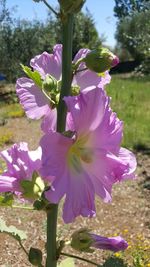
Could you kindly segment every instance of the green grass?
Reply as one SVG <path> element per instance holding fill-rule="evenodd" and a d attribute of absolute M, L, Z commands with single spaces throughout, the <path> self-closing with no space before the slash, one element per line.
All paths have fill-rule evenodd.
<path fill-rule="evenodd" d="M 1 127 L 0 128 L 0 147 L 4 146 L 6 144 L 11 144 L 13 139 L 13 133 L 9 130 L 5 128 Z"/>
<path fill-rule="evenodd" d="M 129 148 L 146 149 L 150 148 L 150 78 L 146 77 L 147 78 L 123 78 L 116 76 L 112 76 L 112 80 L 110 84 L 106 88 L 108 95 L 112 97 L 111 104 L 113 110 L 117 113 L 120 120 L 124 121 L 124 130 L 123 145 Z"/>
<path fill-rule="evenodd" d="M 24 112 L 20 104 L 16 103 L 14 104 L 8 104 L 4 106 L 3 105 L 0 109 L 0 118 L 3 119 L 12 118 L 16 118 L 23 117 L 24 116 Z"/>

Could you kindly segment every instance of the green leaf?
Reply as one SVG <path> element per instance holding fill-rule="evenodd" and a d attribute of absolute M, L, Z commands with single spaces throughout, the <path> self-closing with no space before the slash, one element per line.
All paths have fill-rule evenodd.
<path fill-rule="evenodd" d="M 26 75 L 34 81 L 36 85 L 40 88 L 42 88 L 42 80 L 40 75 L 38 71 L 32 71 L 31 68 L 27 67 L 29 66 L 24 66 L 22 63 L 21 66 Z"/>
<path fill-rule="evenodd" d="M 74 260 L 72 258 L 68 258 L 64 260 L 57 266 L 60 267 L 75 267 Z"/>
<path fill-rule="evenodd" d="M 20 241 L 27 238 L 27 237 L 25 232 L 21 230 L 19 230 L 14 226 L 12 226 L 12 225 L 8 227 L 5 222 L 4 220 L 0 219 L 0 233 L 5 233 L 11 236 L 17 240 L 18 241 Z"/>
<path fill-rule="evenodd" d="M 0 206 L 12 206 L 13 202 L 13 194 L 9 193 L 5 193 L 4 195 L 0 195 Z"/>

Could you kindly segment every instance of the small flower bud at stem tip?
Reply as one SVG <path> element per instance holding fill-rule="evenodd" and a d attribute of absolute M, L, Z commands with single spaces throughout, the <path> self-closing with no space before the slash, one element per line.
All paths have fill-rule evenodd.
<path fill-rule="evenodd" d="M 119 62 L 119 58 L 116 56 L 110 51 L 106 48 L 101 47 L 101 48 L 94 50 L 93 50 L 87 54 L 85 58 L 83 60 L 86 64 L 87 67 L 91 70 L 98 73 L 102 73 L 117 65 Z"/>

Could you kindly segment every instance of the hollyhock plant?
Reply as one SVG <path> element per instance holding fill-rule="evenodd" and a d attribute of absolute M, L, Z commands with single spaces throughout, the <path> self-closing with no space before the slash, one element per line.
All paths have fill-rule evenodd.
<path fill-rule="evenodd" d="M 101 249 L 106 250 L 110 250 L 114 252 L 116 252 L 124 250 L 128 247 L 128 243 L 120 236 L 112 237 L 105 237 L 91 233 L 88 229 L 84 228 L 81 228 L 73 233 L 71 237 L 71 247 L 78 251 L 83 252 L 93 252 L 93 248 Z"/>
<path fill-rule="evenodd" d="M 66 195 L 63 212 L 63 218 L 66 224 L 72 222 L 77 216 L 81 215 L 85 217 L 93 217 L 95 214 L 95 208 L 94 199 L 96 194 L 102 198 L 106 202 L 111 201 L 111 190 L 114 183 L 130 178 L 134 178 L 134 173 L 136 166 L 136 161 L 134 155 L 126 149 L 119 147 L 122 139 L 122 130 L 123 124 L 111 110 L 109 104 L 109 99 L 101 88 L 95 87 L 90 87 L 78 96 L 66 97 L 64 99 L 71 114 L 74 125 L 74 131 L 70 132 L 70 137 L 67 137 L 62 134 L 50 131 L 43 136 L 40 143 L 42 148 L 42 165 L 40 172 L 43 177 L 49 179 L 53 176 L 55 177 L 50 190 L 46 192 L 46 196 L 49 201 L 53 203 L 58 203 L 63 196 Z"/>
<path fill-rule="evenodd" d="M 41 166 L 41 150 L 40 146 L 37 150 L 33 151 L 29 151 L 27 143 L 23 142 L 22 143 L 16 144 L 15 144 L 10 148 L 1 152 L 0 151 L 0 156 L 5 160 L 7 167 L 7 169 L 0 176 L 0 192 L 11 192 L 17 194 L 24 194 L 25 197 L 25 189 L 29 190 L 29 182 L 27 186 L 27 182 L 32 181 L 33 175 L 37 173 Z M 38 182 L 43 187 L 40 189 L 44 189 L 44 185 L 39 177 L 36 174 L 35 178 L 35 182 L 39 181 Z M 32 184 L 32 187 L 39 192 L 36 187 L 36 184 Z M 29 193 L 28 191 L 28 195 L 29 197 Z"/>
<path fill-rule="evenodd" d="M 53 104 L 52 94 L 56 94 L 55 89 L 57 92 L 57 98 L 54 102 L 58 102 L 56 101 L 59 100 L 59 90 L 61 82 L 62 62 L 62 45 L 60 44 L 55 45 L 53 50 L 53 54 L 51 54 L 44 52 L 40 55 L 36 56 L 35 58 L 31 59 L 30 64 L 34 71 L 37 71 L 40 75 L 42 80 L 41 85 L 45 83 L 47 79 L 52 79 L 52 85 L 48 93 L 43 88 L 39 88 L 35 82 L 31 79 L 25 77 L 17 79 L 16 87 L 16 91 L 19 98 L 21 104 L 25 110 L 27 116 L 32 119 L 39 119 L 43 117 L 43 121 L 41 126 L 43 131 L 46 132 L 51 128 L 55 129 L 57 114 L 55 106 L 57 106 Z M 104 77 L 100 76 L 96 73 L 87 69 L 86 68 L 85 63 L 81 62 L 79 65 L 76 72 L 74 74 L 72 84 L 72 92 L 76 94 L 80 91 L 84 91 L 88 87 L 93 85 L 101 87 L 110 82 L 110 75 L 106 70 Z M 76 55 L 73 61 L 73 65 L 74 65 L 88 54 L 90 50 L 88 49 L 81 49 Z"/>

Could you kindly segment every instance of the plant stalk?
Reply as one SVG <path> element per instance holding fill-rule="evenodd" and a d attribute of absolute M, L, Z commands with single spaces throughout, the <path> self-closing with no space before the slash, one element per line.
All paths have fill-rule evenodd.
<path fill-rule="evenodd" d="M 47 241 L 46 246 L 47 252 L 46 267 L 56 267 L 57 265 L 57 260 L 56 256 L 57 252 L 56 241 L 57 221 L 58 205 L 52 204 L 54 205 L 50 205 L 50 207 L 47 211 Z"/>
<path fill-rule="evenodd" d="M 64 96 L 66 96 L 70 95 L 72 78 L 72 50 L 73 28 L 73 15 L 69 14 L 62 22 L 63 47 L 62 60 L 62 82 L 60 98 L 58 106 L 57 115 L 57 131 L 61 133 L 65 130 L 66 120 L 66 115 L 67 111 L 65 103 L 63 99 Z M 47 210 L 47 254 L 46 267 L 56 267 L 57 265 L 57 245 L 56 241 L 57 227 L 57 221 L 58 205 L 53 204 L 55 205 L 50 205 L 50 209 Z"/>
<path fill-rule="evenodd" d="M 78 256 L 67 253 L 65 253 L 61 252 L 60 254 L 65 256 L 77 259 L 81 261 L 83 261 L 91 264 L 98 267 L 98 264 L 92 261 Z"/>
<path fill-rule="evenodd" d="M 62 29 L 63 37 L 62 35 L 63 43 L 62 62 L 62 81 L 60 98 L 57 111 L 58 116 L 57 125 L 57 131 L 59 132 L 63 132 L 65 129 L 66 119 L 66 115 L 67 111 L 65 103 L 63 99 L 64 97 L 70 95 L 72 79 L 72 50 L 73 30 L 73 14 L 69 14 L 64 20 L 63 22 Z"/>

